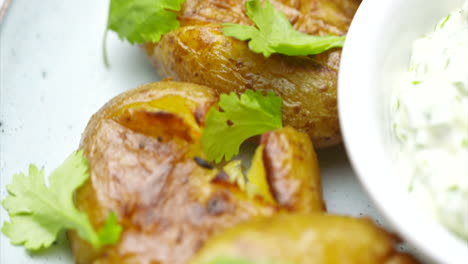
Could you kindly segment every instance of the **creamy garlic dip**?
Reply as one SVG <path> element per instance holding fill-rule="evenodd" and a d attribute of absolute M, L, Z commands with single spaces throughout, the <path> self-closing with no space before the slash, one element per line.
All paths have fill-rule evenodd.
<path fill-rule="evenodd" d="M 408 191 L 417 198 L 417 202 L 431 213 L 444 225 L 454 233 L 463 239 L 468 240 L 468 0 L 461 9 L 456 10 L 440 21 L 432 32 L 414 42 L 407 80 L 397 91 L 394 97 L 393 114 L 393 122 L 394 133 L 400 144 L 400 152 L 399 157 L 407 174 Z"/>

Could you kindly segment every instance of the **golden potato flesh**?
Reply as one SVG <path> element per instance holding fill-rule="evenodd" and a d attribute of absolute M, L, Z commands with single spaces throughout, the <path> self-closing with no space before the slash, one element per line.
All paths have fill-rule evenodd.
<path fill-rule="evenodd" d="M 81 145 L 89 164 L 90 179 L 77 191 L 75 202 L 78 208 L 87 213 L 96 229 L 101 227 L 110 212 L 115 212 L 124 230 L 118 243 L 95 252 L 90 245 L 81 239 L 73 232 L 68 233 L 76 263 L 114 264 L 123 263 L 142 263 L 175 264 L 186 263 L 191 256 L 200 249 L 209 237 L 246 220 L 259 216 L 269 216 L 282 211 L 306 212 L 323 211 L 316 160 L 306 134 L 287 128 L 277 131 L 277 136 L 264 137 L 261 142 L 268 164 L 276 164 L 277 160 L 292 168 L 275 174 L 264 169 L 270 192 L 281 198 L 270 203 L 257 195 L 251 196 L 229 181 L 229 175 L 221 168 L 217 168 L 205 161 L 201 148 L 200 139 L 207 110 L 219 100 L 214 92 L 206 87 L 193 84 L 172 82 L 161 82 L 143 86 L 114 98 L 92 117 L 83 135 Z M 300 161 L 289 160 L 296 156 L 303 156 Z M 281 142 L 277 143 L 269 138 L 282 138 Z M 304 149 L 291 146 L 303 143 Z M 264 160 L 260 159 L 258 165 L 265 167 Z M 277 151 L 281 147 L 288 151 Z M 287 195 L 283 195 L 283 190 L 288 191 Z M 287 186 L 300 186 L 292 189 Z"/>
<path fill-rule="evenodd" d="M 210 239 L 205 245 L 189 263 L 194 264 L 236 263 L 249 264 L 377 264 L 408 264 L 418 262 L 408 255 L 395 251 L 395 245 L 397 241 L 395 237 L 376 227 L 370 220 L 322 214 L 290 214 L 288 215 L 278 215 L 268 218 L 259 218 L 245 222 Z"/>
<path fill-rule="evenodd" d="M 268 58 L 250 51 L 246 42 L 241 41 L 223 35 L 220 24 L 227 23 L 251 24 L 251 20 L 245 14 L 244 1 L 236 0 L 221 1 L 217 0 L 187 0 L 179 15 L 182 27 L 165 35 L 158 44 L 147 43 L 146 50 L 161 76 L 204 85 L 208 85 L 220 93 L 236 92 L 241 93 L 247 89 L 262 90 L 272 90 L 283 98 L 283 111 L 284 123 L 310 135 L 316 147 L 324 147 L 338 143 L 341 139 L 340 135 L 337 111 L 337 76 L 341 49 L 334 49 L 314 56 L 304 57 L 293 57 L 274 55 Z M 284 0 L 272 2 L 286 14 L 296 29 L 309 34 L 320 35 L 345 35 L 350 22 L 361 0 Z"/>

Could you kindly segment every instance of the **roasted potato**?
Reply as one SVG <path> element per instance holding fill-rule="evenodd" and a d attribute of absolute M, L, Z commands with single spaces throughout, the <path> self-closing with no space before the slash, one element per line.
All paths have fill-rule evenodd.
<path fill-rule="evenodd" d="M 252 24 L 251 20 L 245 15 L 244 0 L 187 0 L 179 14 L 182 27 L 165 35 L 158 44 L 151 43 L 145 44 L 145 50 L 162 77 L 210 86 L 220 93 L 236 92 L 241 93 L 247 89 L 262 90 L 272 90 L 283 98 L 284 105 L 283 110 L 284 123 L 310 135 L 315 147 L 324 147 L 336 144 L 341 141 L 337 110 L 337 76 L 341 49 L 334 49 L 314 56 L 302 57 L 293 57 L 274 55 L 268 58 L 250 51 L 246 42 L 241 41 L 223 35 L 220 24 L 225 23 Z M 286 14 L 296 29 L 305 33 L 316 35 L 344 35 L 361 0 L 277 0 L 272 3 Z"/>
<path fill-rule="evenodd" d="M 217 167 L 205 161 L 200 142 L 205 116 L 209 108 L 217 103 L 218 98 L 215 92 L 207 87 L 193 84 L 173 82 L 160 82 L 146 85 L 118 96 L 108 103 L 92 117 L 83 135 L 81 145 L 89 164 L 90 179 L 76 193 L 75 202 L 78 208 L 88 214 L 95 229 L 101 227 L 110 211 L 115 212 L 123 229 L 120 241 L 115 245 L 96 251 L 73 232 L 68 233 L 76 262 L 80 264 L 95 263 L 144 263 L 173 264 L 186 263 L 203 245 L 207 239 L 225 229 L 252 218 L 260 216 L 269 216 L 282 212 L 320 212 L 324 211 L 317 161 L 308 136 L 291 128 L 286 128 L 264 134 L 249 174 L 254 180 L 268 182 L 253 195 L 241 189 L 239 185 L 232 182 L 228 170 L 223 167 Z M 262 193 L 271 193 L 272 200 L 265 199 Z"/>
<path fill-rule="evenodd" d="M 404 264 L 417 263 L 417 261 L 408 255 L 395 250 L 396 238 L 390 234 L 378 228 L 369 219 L 358 219 L 342 216 L 337 216 L 321 214 L 292 214 L 288 215 L 278 215 L 268 218 L 259 218 L 245 222 L 210 239 L 189 263 L 194 264 L 234 263 L 277 264 L 363 264 Z"/>

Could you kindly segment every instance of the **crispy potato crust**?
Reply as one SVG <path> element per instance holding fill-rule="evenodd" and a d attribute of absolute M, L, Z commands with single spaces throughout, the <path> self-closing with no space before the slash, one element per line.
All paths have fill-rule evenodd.
<path fill-rule="evenodd" d="M 220 24 L 227 23 L 251 24 L 250 19 L 245 15 L 244 1 L 232 0 L 188 0 L 179 14 L 182 27 L 165 35 L 158 44 L 146 43 L 146 51 L 161 76 L 210 86 L 220 93 L 236 92 L 240 93 L 247 89 L 262 90 L 272 90 L 283 98 L 284 104 L 283 112 L 284 123 L 310 135 L 316 147 L 325 147 L 339 143 L 341 139 L 338 120 L 336 96 L 338 67 L 342 49 L 334 49 L 315 56 L 301 57 L 291 57 L 273 54 L 269 59 L 251 52 L 246 43 L 223 35 Z M 283 0 L 272 2 L 287 15 L 295 28 L 305 33 L 317 35 L 345 35 L 351 20 L 361 0 Z"/>
<path fill-rule="evenodd" d="M 313 169 L 316 165 L 302 164 L 302 161 L 284 164 L 298 169 L 302 175 L 288 174 L 293 172 L 282 172 L 280 177 L 267 174 L 273 192 L 282 197 L 283 185 L 298 184 L 302 186 L 313 185 L 311 189 L 295 190 L 293 198 L 273 203 L 264 201 L 259 197 L 251 197 L 223 177 L 223 171 L 204 161 L 200 143 L 200 138 L 207 110 L 219 100 L 214 91 L 206 87 L 193 84 L 172 82 L 161 82 L 142 86 L 114 98 L 92 117 L 83 135 L 81 146 L 89 162 L 90 178 L 77 192 L 75 201 L 78 208 L 87 213 L 96 229 L 102 226 L 108 214 L 112 211 L 116 213 L 123 230 L 119 243 L 96 252 L 73 232 L 68 233 L 76 262 L 80 264 L 95 263 L 145 263 L 174 264 L 185 263 L 204 243 L 211 236 L 227 228 L 257 216 L 269 216 L 282 211 L 311 212 L 323 210 L 320 206 L 302 207 L 303 202 L 315 201 L 322 205 L 318 171 Z M 297 151 L 303 151 L 287 145 L 304 144 L 306 149 L 313 150 L 306 135 L 288 128 L 276 133 L 285 137 L 280 147 Z M 291 157 L 291 151 L 271 153 L 265 149 L 266 157 L 278 157 L 282 163 Z M 272 149 L 277 143 L 266 138 L 261 142 Z M 312 155 L 305 160 L 318 163 Z M 305 152 L 301 155 L 308 156 L 312 153 Z M 281 183 L 276 183 L 276 178 L 281 178 Z"/>
<path fill-rule="evenodd" d="M 263 159 L 271 189 L 275 200 L 289 211 L 306 211 L 311 212 L 324 211 L 325 206 L 322 199 L 320 175 L 317 158 L 309 138 L 302 133 L 295 130 L 289 127 L 269 132 L 262 135 L 260 142 L 264 147 Z M 311 181 L 311 171 L 314 175 Z"/>
<path fill-rule="evenodd" d="M 291 214 L 287 215 L 278 215 L 268 218 L 259 218 L 245 222 L 210 239 L 194 258 L 188 263 L 193 264 L 205 264 L 217 259 L 239 259 L 248 260 L 254 263 L 283 263 L 306 264 L 360 264 L 364 263 L 375 264 L 409 264 L 418 262 L 410 256 L 396 251 L 395 246 L 397 239 L 392 235 L 376 227 L 369 219 L 359 219 L 343 216 L 337 216 L 321 214 Z"/>

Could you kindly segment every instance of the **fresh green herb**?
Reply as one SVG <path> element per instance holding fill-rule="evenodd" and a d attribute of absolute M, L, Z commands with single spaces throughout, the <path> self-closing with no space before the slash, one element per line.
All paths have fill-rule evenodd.
<path fill-rule="evenodd" d="M 250 40 L 249 46 L 254 52 L 262 53 L 267 57 L 274 53 L 278 53 L 293 56 L 301 56 L 317 54 L 335 47 L 343 47 L 345 37 L 339 36 L 312 36 L 296 31 L 289 22 L 284 14 L 274 8 L 270 1 L 266 0 L 263 7 L 259 0 L 248 0 L 246 4 L 248 16 L 254 21 L 257 27 L 233 24 L 225 24 L 223 30 L 225 35 L 234 37 L 243 40 Z M 125 39 L 131 43 L 158 42 L 164 34 L 176 29 L 180 26 L 177 16 L 185 0 L 111 0 L 107 28 L 116 32 L 121 39 Z M 105 63 L 108 64 L 105 49 L 105 36 L 103 49 Z"/>
<path fill-rule="evenodd" d="M 464 140 L 463 138 L 461 143 L 462 147 L 468 147 L 468 138 L 464 138 Z"/>
<path fill-rule="evenodd" d="M 402 142 L 405 142 L 407 140 L 407 136 L 403 134 L 401 134 L 400 133 L 399 138 Z"/>
<path fill-rule="evenodd" d="M 449 57 L 446 61 L 446 63 L 444 67 L 445 70 L 447 70 L 451 62 L 451 60 Z"/>
<path fill-rule="evenodd" d="M 267 0 L 265 0 L 263 6 L 259 0 L 248 0 L 246 3 L 247 14 L 252 20 L 255 23 L 256 27 L 234 24 L 224 24 L 223 31 L 225 35 L 233 37 L 243 41 L 249 40 L 249 46 L 251 50 L 257 53 L 261 53 L 267 57 L 274 53 L 278 53 L 291 56 L 302 56 L 318 54 L 332 48 L 343 46 L 345 38 L 344 36 L 313 36 L 305 34 L 295 30 L 284 14 L 279 11 Z"/>
<path fill-rule="evenodd" d="M 92 244 L 96 249 L 106 245 L 116 243 L 119 238 L 122 228 L 118 225 L 116 215 L 112 213 L 108 216 L 105 225 L 96 233 L 86 214 L 80 211 L 74 206 L 73 199 L 74 192 L 89 178 L 88 164 L 81 150 L 74 153 L 59 167 L 49 176 L 49 187 L 45 184 L 44 171 L 39 169 L 34 165 L 29 166 L 29 177 L 21 173 L 13 176 L 13 181 L 7 188 L 9 194 L 2 202 L 3 207 L 8 211 L 11 222 L 5 222 L 2 229 L 3 233 L 11 239 L 12 244 L 25 246 L 27 250 L 36 250 L 49 247 L 57 238 L 58 233 L 64 229 L 71 229 L 76 230 L 79 236 Z"/>
<path fill-rule="evenodd" d="M 177 19 L 177 11 L 180 11 L 181 7 L 185 0 L 111 0 L 108 21 L 108 29 L 115 31 L 121 39 L 125 39 L 131 43 L 158 42 L 162 35 L 178 28 L 180 25 Z"/>
<path fill-rule="evenodd" d="M 415 176 L 412 176 L 408 187 L 408 192 L 412 192 L 414 189 L 414 185 L 416 178 L 415 180 Z"/>
<path fill-rule="evenodd" d="M 396 110 L 398 111 L 399 110 L 401 106 L 401 102 L 400 98 L 398 98 L 396 104 Z"/>
<path fill-rule="evenodd" d="M 446 22 L 450 19 L 451 15 L 450 13 L 449 15 L 447 15 L 443 21 L 441 23 L 439 27 L 439 29 L 441 29 L 445 26 Z"/>
<path fill-rule="evenodd" d="M 397 139 L 401 142 L 405 142 L 407 140 L 407 136 L 406 136 L 404 131 L 400 131 L 399 127 L 397 123 L 394 123 L 393 126 L 394 133 Z"/>
<path fill-rule="evenodd" d="M 282 99 L 270 91 L 264 97 L 260 91 L 255 92 L 251 90 L 248 90 L 239 97 L 233 93 L 228 95 L 223 93 L 220 97 L 219 106 L 222 111 L 212 108 L 209 112 L 206 119 L 206 125 L 201 138 L 203 149 L 209 160 L 214 160 L 219 163 L 224 157 L 228 161 L 235 155 L 239 153 L 240 145 L 247 139 L 271 130 L 277 129 L 282 127 Z"/>
<path fill-rule="evenodd" d="M 460 189 L 459 185 L 453 185 L 449 187 L 448 190 L 454 192 L 458 191 Z"/>
<path fill-rule="evenodd" d="M 416 80 L 414 81 L 412 81 L 413 86 L 414 85 L 417 85 L 421 83 L 422 83 L 422 81 Z"/>
<path fill-rule="evenodd" d="M 468 96 L 468 89 L 464 83 L 460 81 L 455 81 L 457 82 L 453 82 L 453 86 L 455 86 L 457 90 L 460 94 L 464 96 Z"/>

